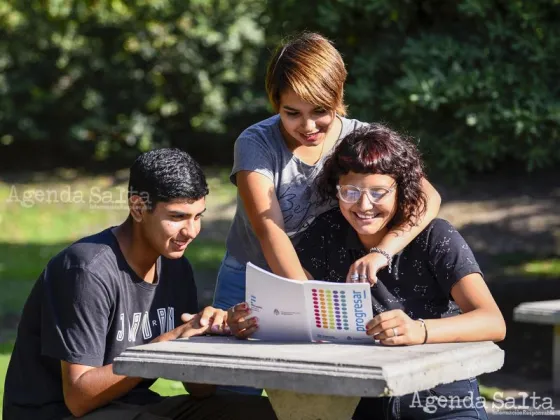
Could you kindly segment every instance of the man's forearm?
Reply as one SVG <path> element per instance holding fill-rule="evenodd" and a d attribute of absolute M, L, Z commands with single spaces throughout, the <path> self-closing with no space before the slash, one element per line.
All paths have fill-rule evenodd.
<path fill-rule="evenodd" d="M 126 394 L 141 382 L 142 378 L 129 377 L 113 374 L 113 364 L 91 369 L 85 372 L 70 386 L 64 389 L 64 394 L 65 402 L 68 408 L 74 416 L 79 417 L 84 415 L 97 408 L 101 407 Z"/>
<path fill-rule="evenodd" d="M 128 377 L 114 374 L 112 364 L 101 367 L 96 367 L 72 365 L 62 361 L 63 388 L 65 403 L 74 416 L 79 417 L 116 399 L 126 394 L 141 382 L 143 378 Z M 186 338 L 206 332 L 209 328 L 208 319 L 213 319 L 217 312 L 223 312 L 207 306 L 201 314 L 191 315 L 189 320 L 185 322 L 172 330 L 155 338 L 152 343 L 171 340 L 182 337 Z M 199 325 L 201 317 L 207 320 L 204 326 Z M 224 321 L 217 316 L 218 325 Z"/>

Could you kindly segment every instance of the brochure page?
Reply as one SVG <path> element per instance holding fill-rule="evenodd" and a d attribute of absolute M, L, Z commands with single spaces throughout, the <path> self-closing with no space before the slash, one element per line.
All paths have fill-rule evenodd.
<path fill-rule="evenodd" d="M 263 340 L 292 341 L 311 341 L 311 336 L 306 309 L 304 286 L 305 282 L 291 280 L 281 277 L 248 263 L 246 273 L 246 300 L 251 310 L 251 315 L 259 318 L 259 328 L 252 337 Z"/>

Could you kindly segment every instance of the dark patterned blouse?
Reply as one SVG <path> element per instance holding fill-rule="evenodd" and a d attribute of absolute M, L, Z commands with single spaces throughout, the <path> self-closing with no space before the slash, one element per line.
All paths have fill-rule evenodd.
<path fill-rule="evenodd" d="M 394 256 L 392 264 L 392 274 L 386 268 L 377 273 L 378 284 L 371 289 L 374 314 L 393 309 L 401 309 L 412 318 L 442 318 L 462 313 L 450 295 L 452 287 L 462 278 L 472 273 L 482 274 L 470 248 L 458 231 L 445 220 L 435 219 L 402 251 Z M 336 208 L 318 217 L 303 235 L 296 248 L 297 253 L 304 268 L 312 274 L 313 278 L 332 282 L 345 282 L 350 265 L 367 253 L 357 234 L 338 209 Z"/>

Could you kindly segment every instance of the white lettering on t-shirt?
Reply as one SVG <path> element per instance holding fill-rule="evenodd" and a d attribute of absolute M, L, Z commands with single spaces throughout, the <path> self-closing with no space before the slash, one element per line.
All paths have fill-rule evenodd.
<path fill-rule="evenodd" d="M 120 316 L 121 327 L 118 332 L 117 335 L 117 341 L 123 341 L 125 332 L 125 328 L 124 317 L 125 319 L 124 313 L 121 313 Z"/>
<path fill-rule="evenodd" d="M 136 337 L 139 327 L 142 313 L 140 312 L 135 312 L 133 316 L 133 320 L 132 327 L 129 323 L 128 337 L 128 341 L 130 342 L 134 342 L 136 341 Z"/>
<path fill-rule="evenodd" d="M 143 316 L 142 323 L 142 330 L 143 338 L 146 340 L 152 338 L 152 332 L 150 324 L 149 315 L 147 311 L 145 311 Z"/>
<path fill-rule="evenodd" d="M 166 331 L 166 319 L 167 317 L 165 308 L 158 308 L 157 310 L 160 326 L 160 335 L 165 333 Z"/>
<path fill-rule="evenodd" d="M 167 327 L 167 331 L 166 332 L 173 330 L 175 328 L 174 313 L 174 307 L 168 307 Z"/>
<path fill-rule="evenodd" d="M 156 328 L 159 320 L 160 330 L 160 335 L 175 329 L 175 324 L 174 307 L 169 307 L 167 308 L 157 308 L 157 314 L 158 320 L 150 319 L 150 315 L 148 311 L 143 312 L 135 312 L 132 316 L 132 324 L 130 321 L 130 317 L 125 317 L 125 313 L 119 314 L 120 327 L 117 332 L 116 341 L 123 341 L 125 336 L 127 336 L 128 341 L 132 343 L 136 342 L 139 330 L 142 329 L 142 337 L 145 341 L 150 339 L 155 335 L 152 327 Z"/>

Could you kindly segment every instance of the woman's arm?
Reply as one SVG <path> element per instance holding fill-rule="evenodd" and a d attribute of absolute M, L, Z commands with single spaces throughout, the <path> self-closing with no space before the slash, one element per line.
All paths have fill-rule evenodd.
<path fill-rule="evenodd" d="M 497 305 L 481 275 L 475 272 L 461 279 L 451 290 L 451 295 L 464 314 L 446 318 L 425 320 L 428 333 L 428 343 L 477 341 L 501 341 L 505 338 L 506 330 L 506 325 L 500 310 Z"/>
<path fill-rule="evenodd" d="M 266 260 L 271 269 L 276 274 L 288 278 L 306 281 L 307 277 L 301 265 L 290 239 L 284 230 L 283 216 L 277 199 L 272 181 L 260 173 L 249 171 L 241 171 L 236 174 L 236 183 L 248 218 L 255 233 L 258 238 Z"/>
<path fill-rule="evenodd" d="M 416 221 L 416 225 L 412 226 L 394 226 L 381 241 L 378 247 L 392 255 L 401 251 L 415 238 L 424 230 L 429 223 L 437 217 L 441 203 L 441 196 L 427 179 L 423 177 L 422 182 L 422 190 L 426 197 L 426 206 L 425 213 Z"/>
<path fill-rule="evenodd" d="M 464 277 L 455 284 L 451 290 L 451 295 L 462 311 L 462 314 L 450 317 L 437 319 L 425 319 L 425 326 L 418 320 L 414 320 L 401 310 L 394 310 L 383 312 L 372 319 L 366 326 L 368 335 L 380 340 L 382 344 L 391 345 L 410 345 L 428 343 L 466 342 L 483 341 L 500 341 L 505 338 L 506 330 L 505 322 L 501 313 L 482 277 L 479 273 L 473 273 Z M 396 330 L 398 336 L 394 335 Z"/>

